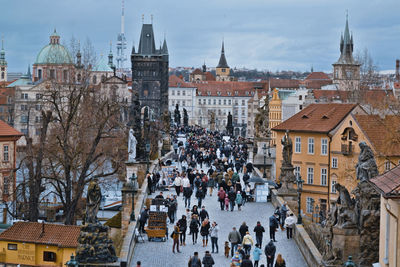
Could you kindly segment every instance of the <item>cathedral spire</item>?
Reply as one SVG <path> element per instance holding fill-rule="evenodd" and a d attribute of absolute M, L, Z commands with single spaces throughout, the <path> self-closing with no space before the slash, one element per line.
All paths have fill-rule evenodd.
<path fill-rule="evenodd" d="M 229 68 L 229 67 L 226 60 L 224 49 L 224 41 L 222 41 L 222 46 L 221 53 L 218 65 L 217 64 L 217 68 Z"/>
<path fill-rule="evenodd" d="M 341 36 L 340 45 L 340 49 L 341 55 L 338 61 L 338 63 L 345 63 L 350 64 L 354 63 L 353 52 L 353 46 L 354 48 L 353 40 L 353 36 L 354 35 L 350 34 L 348 19 L 348 14 L 346 14 L 346 20 L 344 33 Z"/>
<path fill-rule="evenodd" d="M 7 62 L 5 58 L 4 42 L 4 37 L 2 37 L 1 43 L 0 58 L 0 66 L 7 66 Z"/>

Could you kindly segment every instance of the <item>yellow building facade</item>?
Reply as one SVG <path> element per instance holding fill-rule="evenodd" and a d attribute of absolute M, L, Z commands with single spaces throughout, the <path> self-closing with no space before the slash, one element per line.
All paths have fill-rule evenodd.
<path fill-rule="evenodd" d="M 70 226 L 54 224 L 49 224 L 29 222 L 17 222 L 7 230 L 0 234 L 0 263 L 7 264 L 7 266 L 15 266 L 19 265 L 28 266 L 65 266 L 65 264 L 75 252 L 78 245 L 78 239 L 80 231 L 80 227 L 76 226 Z"/>
<path fill-rule="evenodd" d="M 279 97 L 279 91 L 275 88 L 273 91 L 272 98 L 270 99 L 269 106 L 269 125 L 270 129 L 274 128 L 282 122 L 282 101 Z M 271 134 L 271 146 L 275 146 L 277 142 L 276 132 L 272 131 Z"/>

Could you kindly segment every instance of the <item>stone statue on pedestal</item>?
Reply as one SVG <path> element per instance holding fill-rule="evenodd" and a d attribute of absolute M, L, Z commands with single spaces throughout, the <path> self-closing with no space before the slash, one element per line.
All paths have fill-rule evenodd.
<path fill-rule="evenodd" d="M 357 179 L 362 181 L 367 180 L 374 177 L 378 175 L 378 172 L 377 167 L 372 149 L 371 149 L 364 141 L 359 143 L 359 146 L 361 150 L 358 158 L 358 162 L 356 166 L 356 173 Z"/>
<path fill-rule="evenodd" d="M 186 128 L 188 125 L 189 118 L 188 115 L 187 111 L 184 107 L 183 111 L 184 113 L 184 119 L 183 117 L 184 125 Z"/>
<path fill-rule="evenodd" d="M 181 122 L 181 117 L 179 109 L 179 105 L 177 104 L 176 103 L 176 107 L 174 111 L 174 121 L 177 126 L 180 126 Z"/>
<path fill-rule="evenodd" d="M 269 125 L 269 103 L 268 96 L 266 96 L 264 102 L 265 104 L 261 107 L 257 109 L 258 113 L 255 118 L 254 124 L 255 132 L 255 137 L 262 138 L 270 138 L 271 132 Z"/>
<path fill-rule="evenodd" d="M 86 212 L 85 225 L 81 227 L 80 234 L 78 238 L 78 246 L 76 250 L 76 259 L 80 264 L 94 263 L 98 264 L 111 263 L 117 261 L 115 248 L 112 241 L 108 236 L 108 227 L 99 223 L 97 217 L 102 197 L 101 191 L 96 178 L 90 182 L 88 188 L 86 205 Z"/>
<path fill-rule="evenodd" d="M 135 136 L 134 133 L 133 129 L 130 129 L 129 133 L 128 142 L 128 162 L 135 162 L 136 156 L 136 151 L 137 141 Z"/>
<path fill-rule="evenodd" d="M 210 112 L 210 129 L 211 131 L 215 131 L 215 121 L 216 123 L 215 118 L 216 117 L 215 112 L 211 111 L 213 112 Z"/>
<path fill-rule="evenodd" d="M 231 135 L 232 137 L 233 133 L 233 122 L 231 113 L 229 111 L 227 118 L 227 124 L 226 129 L 228 133 L 228 135 Z"/>
<path fill-rule="evenodd" d="M 286 132 L 281 141 L 282 147 L 283 166 L 292 166 L 292 162 L 293 146 L 291 138 L 289 136 L 289 130 L 286 130 Z"/>

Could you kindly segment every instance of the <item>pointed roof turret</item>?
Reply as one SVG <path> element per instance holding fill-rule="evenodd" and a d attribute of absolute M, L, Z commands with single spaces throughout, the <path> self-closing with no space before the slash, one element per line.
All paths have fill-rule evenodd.
<path fill-rule="evenodd" d="M 4 42 L 4 41 L 3 37 L 1 41 L 2 43 L 0 53 L 0 65 L 3 66 L 7 66 L 7 62 L 5 58 Z"/>
<path fill-rule="evenodd" d="M 165 36 L 164 39 L 162 47 L 162 54 L 166 54 L 167 56 L 168 52 L 167 44 Z"/>
<path fill-rule="evenodd" d="M 350 33 L 348 20 L 348 16 L 346 13 L 346 18 L 345 29 L 344 33 L 341 36 L 340 47 L 341 55 L 337 63 L 344 64 L 354 64 L 355 62 L 353 56 L 353 37 Z"/>
<path fill-rule="evenodd" d="M 132 50 L 131 54 L 135 54 L 135 46 L 133 44 L 132 49 Z"/>
<path fill-rule="evenodd" d="M 221 54 L 218 65 L 217 64 L 217 68 L 229 68 L 229 67 L 226 60 L 225 56 L 224 47 L 224 42 L 223 40 L 222 45 Z"/>
<path fill-rule="evenodd" d="M 143 24 L 142 27 L 141 33 L 138 50 L 138 54 L 143 55 L 149 55 L 156 54 L 156 49 L 154 37 L 153 26 L 152 24 Z"/>

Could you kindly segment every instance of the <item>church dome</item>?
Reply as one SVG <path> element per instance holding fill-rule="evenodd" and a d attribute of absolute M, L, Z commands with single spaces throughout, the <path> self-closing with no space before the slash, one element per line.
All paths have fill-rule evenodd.
<path fill-rule="evenodd" d="M 50 37 L 50 44 L 49 44 L 42 48 L 42 49 L 37 56 L 35 63 L 36 64 L 73 64 L 73 60 L 68 51 L 64 46 L 59 43 L 60 37 L 55 30 L 54 32 Z"/>

